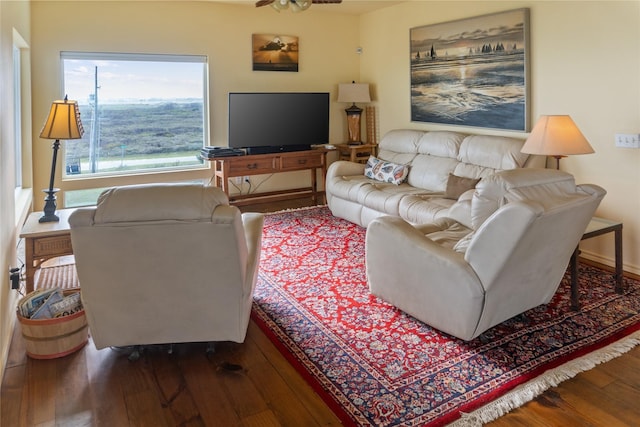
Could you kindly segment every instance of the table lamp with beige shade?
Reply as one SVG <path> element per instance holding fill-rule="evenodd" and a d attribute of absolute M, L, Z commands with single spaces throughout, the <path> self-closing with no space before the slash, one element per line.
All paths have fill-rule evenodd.
<path fill-rule="evenodd" d="M 542 115 L 538 120 L 526 141 L 521 150 L 523 153 L 556 157 L 556 166 L 559 170 L 559 163 L 561 158 L 569 155 L 584 154 L 589 154 L 595 152 L 587 140 L 569 115 Z"/>
<path fill-rule="evenodd" d="M 45 199 L 44 214 L 39 220 L 39 222 L 56 222 L 60 219 L 55 213 L 57 205 L 56 202 L 56 193 L 60 190 L 54 187 L 54 182 L 58 149 L 60 145 L 60 140 L 77 139 L 82 138 L 84 131 L 80 118 L 80 114 L 77 102 L 70 100 L 65 96 L 64 100 L 57 100 L 53 102 L 47 119 L 40 134 L 40 138 L 55 140 L 52 146 L 53 152 L 49 186 L 48 190 L 43 190 L 47 195 Z"/>

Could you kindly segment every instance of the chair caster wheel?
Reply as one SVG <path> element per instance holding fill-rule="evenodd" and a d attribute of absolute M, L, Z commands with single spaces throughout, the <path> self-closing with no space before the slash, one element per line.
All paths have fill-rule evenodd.
<path fill-rule="evenodd" d="M 207 356 L 209 356 L 215 353 L 215 343 L 211 342 L 210 343 L 209 342 L 205 351 Z"/>
<path fill-rule="evenodd" d="M 136 347 L 128 357 L 128 359 L 130 362 L 134 362 L 138 360 L 139 360 L 140 357 L 143 350 L 142 351 L 142 347 Z"/>

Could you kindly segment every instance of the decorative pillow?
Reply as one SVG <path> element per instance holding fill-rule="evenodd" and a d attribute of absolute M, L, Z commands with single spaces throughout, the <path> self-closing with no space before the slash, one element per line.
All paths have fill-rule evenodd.
<path fill-rule="evenodd" d="M 458 176 L 450 173 L 448 179 L 444 197 L 450 199 L 456 200 L 465 192 L 471 189 L 475 188 L 480 179 L 467 178 Z"/>
<path fill-rule="evenodd" d="M 381 160 L 373 156 L 370 156 L 365 167 L 364 175 L 368 177 L 379 181 L 391 183 L 398 185 L 404 182 L 408 174 L 408 166 Z"/>

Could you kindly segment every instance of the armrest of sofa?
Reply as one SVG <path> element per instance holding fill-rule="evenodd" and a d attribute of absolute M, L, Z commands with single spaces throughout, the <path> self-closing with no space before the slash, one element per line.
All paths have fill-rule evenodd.
<path fill-rule="evenodd" d="M 326 176 L 327 180 L 334 177 L 360 175 L 364 175 L 365 164 L 357 163 L 343 160 L 339 160 L 332 163 L 328 168 Z"/>
<path fill-rule="evenodd" d="M 460 254 L 433 241 L 424 235 L 422 230 L 415 228 L 399 217 L 384 216 L 375 219 L 369 224 L 366 234 L 366 271 L 371 293 L 379 297 L 405 312 L 436 328 L 464 339 L 470 339 L 475 329 L 475 319 L 479 319 L 484 299 L 484 291 L 475 272 Z"/>
<path fill-rule="evenodd" d="M 477 230 L 465 253 L 465 258 L 478 274 L 485 290 L 494 282 L 496 275 L 500 274 L 508 261 L 515 248 L 520 242 L 522 237 L 536 218 L 544 212 L 542 205 L 532 201 L 510 203 L 502 207 L 485 221 Z"/>
<path fill-rule="evenodd" d="M 91 207 L 85 207 L 79 208 L 72 212 L 68 220 L 71 227 L 74 228 L 93 225 L 96 208 L 95 206 Z"/>

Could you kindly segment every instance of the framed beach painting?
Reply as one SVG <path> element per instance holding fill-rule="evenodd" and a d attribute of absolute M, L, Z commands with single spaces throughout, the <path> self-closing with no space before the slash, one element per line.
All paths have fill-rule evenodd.
<path fill-rule="evenodd" d="M 522 131 L 529 131 L 528 83 L 529 67 L 528 54 L 529 9 L 525 8 L 455 21 L 417 27 L 410 29 L 411 81 L 411 121 Z"/>
<path fill-rule="evenodd" d="M 299 52 L 298 37 L 294 36 L 284 36 L 268 34 L 252 34 L 252 55 L 253 71 L 281 71 L 298 72 L 298 58 Z"/>

